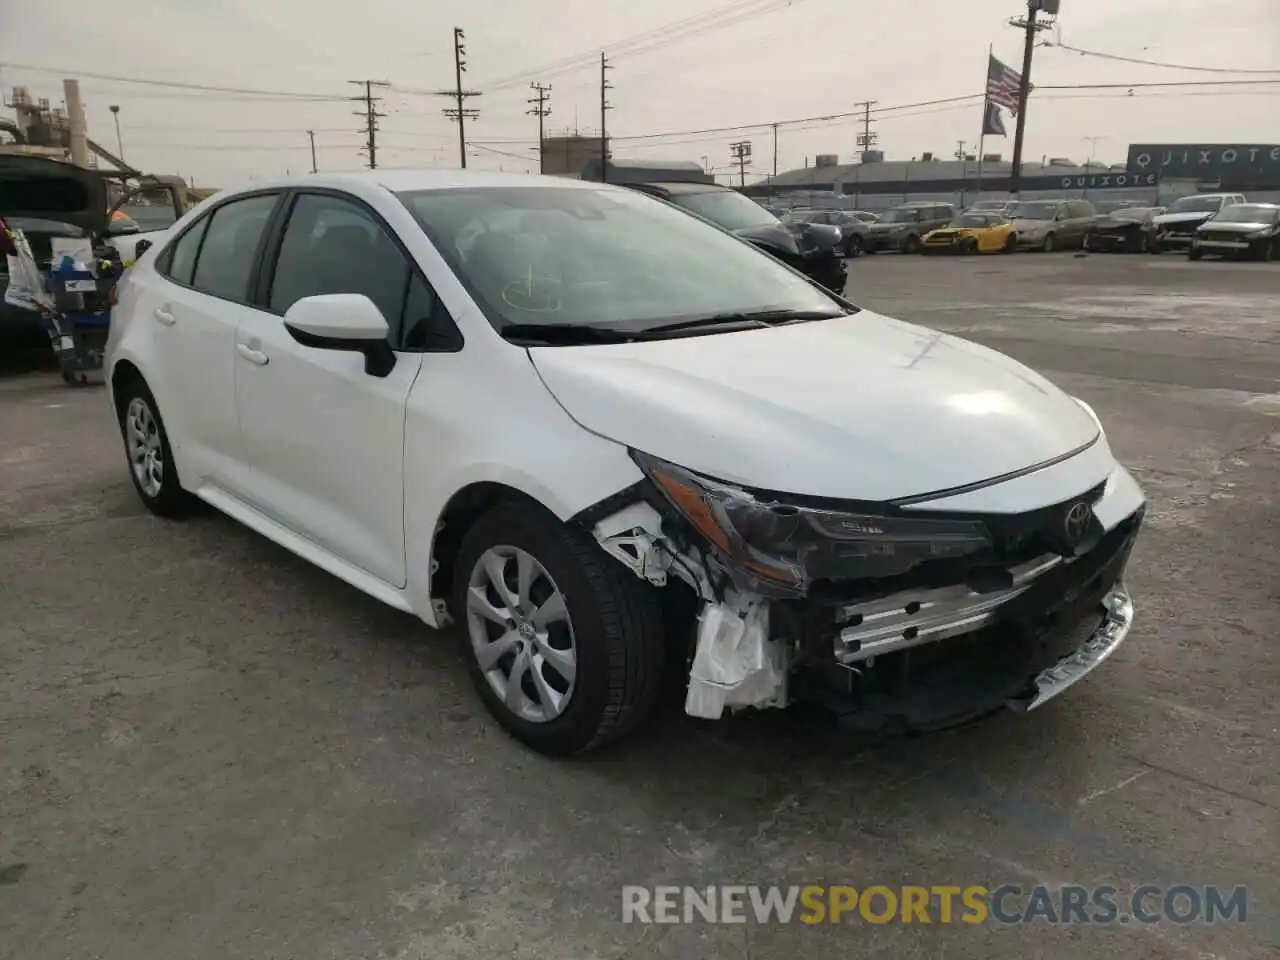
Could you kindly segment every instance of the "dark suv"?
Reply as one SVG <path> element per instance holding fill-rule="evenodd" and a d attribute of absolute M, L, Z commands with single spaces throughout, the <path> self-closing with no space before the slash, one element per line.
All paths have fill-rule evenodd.
<path fill-rule="evenodd" d="M 796 231 L 790 229 L 764 207 L 738 192 L 721 186 L 702 183 L 655 182 L 622 184 L 680 207 L 731 232 L 791 266 L 836 293 L 842 293 L 847 280 L 847 273 L 836 231 L 818 228 Z"/>
<path fill-rule="evenodd" d="M 956 215 L 956 209 L 952 204 L 919 202 L 902 204 L 884 212 L 876 223 L 870 224 L 865 236 L 862 237 L 863 252 L 872 253 L 884 250 L 896 250 L 907 253 L 920 252 L 922 237 L 933 230 L 946 226 Z"/>

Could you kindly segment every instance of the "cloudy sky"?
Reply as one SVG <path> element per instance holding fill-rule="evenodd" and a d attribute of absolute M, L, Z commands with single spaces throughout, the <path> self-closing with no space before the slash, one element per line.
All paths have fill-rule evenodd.
<path fill-rule="evenodd" d="M 310 167 L 307 130 L 314 130 L 321 170 L 353 169 L 364 165 L 352 79 L 384 80 L 379 166 L 458 166 L 457 130 L 439 114 L 447 102 L 429 92 L 453 85 L 452 27 L 466 30 L 467 86 L 478 91 L 469 167 L 532 170 L 537 120 L 526 114 L 531 80 L 552 84 L 550 130 L 599 128 L 599 52 L 612 61 L 609 124 L 616 156 L 688 159 L 728 171 L 730 141 L 752 140 L 757 175 L 772 168 L 772 122 L 778 122 L 778 170 L 799 167 L 819 152 L 853 156 L 860 124 L 854 118 L 794 121 L 854 112 L 857 101 L 875 100 L 883 109 L 982 92 L 988 45 L 1012 67 L 1021 64 L 1021 35 L 1004 21 L 1024 8 L 1022 0 L 436 0 L 271 0 L 134 0 L 121 5 L 0 2 L 0 86 L 27 85 L 35 96 L 60 102 L 62 76 L 81 76 L 92 137 L 110 148 L 117 142 L 108 105 L 119 104 L 125 158 L 150 172 L 180 172 L 200 184 L 228 186 Z M 1280 0 L 1062 0 L 1058 28 L 1041 39 L 1123 57 L 1258 73 L 1217 74 L 1117 62 L 1049 47 L 1037 49 L 1025 154 L 1122 162 L 1128 142 L 1157 141 L 1280 143 L 1280 83 L 1190 88 L 1042 89 L 1049 86 L 1227 80 L 1280 80 Z M 963 139 L 974 149 L 980 124 L 981 102 L 885 110 L 873 126 L 889 159 L 906 159 L 928 150 L 949 156 Z M 160 84 L 189 84 L 258 92 L 196 91 Z M 987 152 L 1011 152 L 1011 139 L 988 139 Z M 142 84 L 95 78 L 90 74 L 150 81 Z M 754 124 L 758 129 L 713 129 Z"/>

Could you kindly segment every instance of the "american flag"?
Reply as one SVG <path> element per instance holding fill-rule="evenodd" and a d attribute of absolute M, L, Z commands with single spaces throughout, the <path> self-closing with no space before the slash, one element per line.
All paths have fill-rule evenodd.
<path fill-rule="evenodd" d="M 993 56 L 989 55 L 989 63 L 986 92 L 987 100 L 1007 109 L 1016 117 L 1018 111 L 1019 91 L 1022 79 L 1021 75 L 1005 65 Z M 1029 83 L 1028 93 L 1034 88 Z"/>

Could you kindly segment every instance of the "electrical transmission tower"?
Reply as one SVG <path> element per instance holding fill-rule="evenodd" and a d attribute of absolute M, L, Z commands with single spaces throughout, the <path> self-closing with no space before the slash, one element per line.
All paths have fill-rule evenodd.
<path fill-rule="evenodd" d="M 465 47 L 465 38 L 463 28 L 455 27 L 453 31 L 454 35 L 455 65 L 455 89 L 434 91 L 435 95 L 452 98 L 457 106 L 443 109 L 443 116 L 458 124 L 460 159 L 461 168 L 465 169 L 467 164 L 466 155 L 465 120 L 478 118 L 479 110 L 464 107 L 466 100 L 481 95 L 480 91 L 464 90 L 462 83 L 462 75 L 466 72 Z"/>
<path fill-rule="evenodd" d="M 544 85 L 538 82 L 534 82 L 529 85 L 536 95 L 527 101 L 532 106 L 526 113 L 538 116 L 539 142 L 539 173 L 545 172 L 544 144 L 545 146 L 544 119 L 552 114 L 549 104 L 552 85 Z"/>
<path fill-rule="evenodd" d="M 749 140 L 731 143 L 731 155 L 734 161 L 738 164 L 740 173 L 740 186 L 745 186 L 745 167 L 751 163 L 752 153 L 752 144 Z"/>
<path fill-rule="evenodd" d="M 865 154 L 873 149 L 879 135 L 871 130 L 871 110 L 879 101 L 862 101 L 854 105 L 863 109 L 863 133 L 858 136 L 856 141 L 861 150 L 865 163 Z"/>
<path fill-rule="evenodd" d="M 361 131 L 366 137 L 366 146 L 361 152 L 367 154 L 370 169 L 377 169 L 376 145 L 376 137 L 378 130 L 378 120 L 386 115 L 377 110 L 377 104 L 382 98 L 374 95 L 373 91 L 374 87 L 386 87 L 390 84 L 385 81 L 366 80 L 347 81 L 363 88 L 364 93 L 350 99 L 364 104 L 364 109 L 354 114 L 365 119 L 365 128 Z"/>
<path fill-rule="evenodd" d="M 600 79 L 600 140 L 601 182 L 607 182 L 609 150 L 606 117 L 607 111 L 613 108 L 607 100 L 607 91 L 613 87 L 607 80 L 608 71 L 612 68 L 602 51 L 600 61 L 601 74 Z"/>

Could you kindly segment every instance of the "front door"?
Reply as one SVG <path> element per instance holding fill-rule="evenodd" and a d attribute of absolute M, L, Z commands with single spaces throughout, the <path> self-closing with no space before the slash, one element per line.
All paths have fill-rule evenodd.
<path fill-rule="evenodd" d="M 301 194 L 295 199 L 284 228 L 268 292 L 268 310 L 244 318 L 236 333 L 236 404 L 250 468 L 250 500 L 256 508 L 331 553 L 396 588 L 405 586 L 403 458 L 405 411 L 408 395 L 421 364 L 422 353 L 397 351 L 397 363 L 386 378 L 368 375 L 361 353 L 318 349 L 299 345 L 287 331 L 282 316 L 298 298 L 322 294 L 355 293 L 367 295 L 387 317 L 393 346 L 399 346 L 406 300 L 413 275 L 408 262 L 383 223 L 356 201 L 331 194 Z"/>

